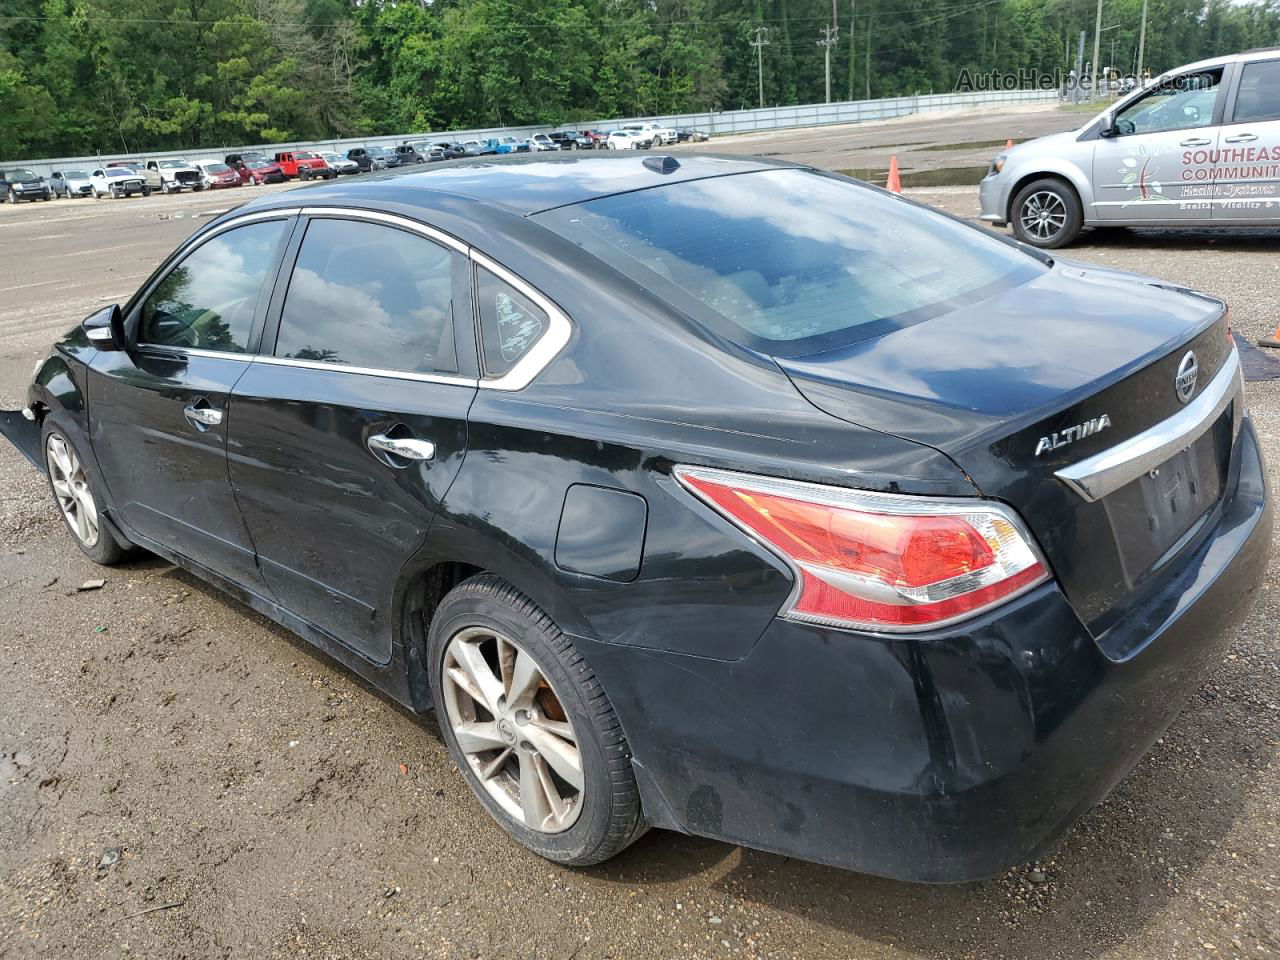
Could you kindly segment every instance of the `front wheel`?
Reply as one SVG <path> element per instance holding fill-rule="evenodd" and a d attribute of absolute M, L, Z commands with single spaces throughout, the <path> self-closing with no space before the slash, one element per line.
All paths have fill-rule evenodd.
<path fill-rule="evenodd" d="M 570 640 L 534 602 L 497 577 L 481 574 L 462 583 L 447 595 L 434 613 L 427 642 L 431 685 L 441 727 L 454 760 L 473 791 L 492 817 L 518 842 L 544 858 L 567 865 L 588 865 L 605 861 L 627 847 L 646 830 L 627 743 L 604 690 Z"/>
<path fill-rule="evenodd" d="M 1032 182 L 1017 192 L 1012 205 L 1012 222 L 1013 230 L 1018 239 L 1030 245 L 1047 249 L 1062 247 L 1072 242 L 1079 234 L 1083 224 L 1082 206 L 1074 189 L 1061 180 L 1047 178 Z"/>
<path fill-rule="evenodd" d="M 89 558 L 102 565 L 114 565 L 126 557 L 128 550 L 117 542 L 111 531 L 102 521 L 101 502 L 84 470 L 83 462 L 76 449 L 58 425 L 52 424 L 45 428 L 44 450 L 50 488 L 68 529 L 77 545 Z"/>

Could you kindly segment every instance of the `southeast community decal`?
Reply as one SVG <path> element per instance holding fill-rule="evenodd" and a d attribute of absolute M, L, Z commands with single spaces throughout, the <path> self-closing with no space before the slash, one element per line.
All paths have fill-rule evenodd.
<path fill-rule="evenodd" d="M 523 313 L 514 299 L 507 294 L 499 292 L 495 300 L 498 323 L 498 333 L 501 352 L 505 362 L 513 362 L 537 339 L 542 330 L 542 319 Z"/>
<path fill-rule="evenodd" d="M 1204 204 L 1212 200 L 1224 207 L 1269 207 L 1280 199 L 1280 147 L 1254 146 L 1222 149 L 1209 147 L 1189 149 L 1180 147 L 1152 148 L 1139 143 L 1133 155 L 1122 158 L 1119 170 L 1123 187 L 1134 194 L 1124 204 L 1180 201 L 1183 205 Z M 1168 162 L 1174 153 L 1180 153 L 1176 182 L 1171 183 L 1169 178 L 1175 173 Z M 1172 186 L 1177 196 L 1167 196 Z"/>

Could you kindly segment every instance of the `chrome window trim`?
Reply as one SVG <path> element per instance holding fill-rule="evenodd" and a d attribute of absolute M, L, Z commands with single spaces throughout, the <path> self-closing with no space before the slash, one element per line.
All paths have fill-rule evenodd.
<path fill-rule="evenodd" d="M 1100 500 L 1163 463 L 1177 452 L 1190 446 L 1208 430 L 1232 401 L 1243 397 L 1243 386 L 1238 352 L 1233 345 L 1225 363 L 1200 394 L 1174 415 L 1144 431 L 1099 453 L 1056 471 L 1054 475 L 1088 502 Z M 1238 403 L 1233 418 L 1233 431 L 1238 430 L 1242 413 Z"/>
<path fill-rule="evenodd" d="M 525 296 L 546 313 L 549 319 L 549 328 L 512 369 L 500 377 L 479 379 L 479 387 L 483 389 L 514 391 L 522 389 L 547 367 L 569 341 L 573 327 L 567 315 L 546 297 L 528 283 L 509 270 L 478 251 L 471 249 L 470 258 L 474 264 L 487 270 Z M 483 366 L 483 342 L 477 329 L 477 345 L 479 357 Z M 477 296 L 477 312 L 480 306 Z"/>
<path fill-rule="evenodd" d="M 301 360 L 290 358 L 269 356 L 264 354 L 253 358 L 253 362 L 269 365 L 321 370 L 410 381 L 465 386 L 473 388 L 478 387 L 478 381 L 472 378 L 453 375 L 420 373 L 359 366 L 336 362 Z"/>
<path fill-rule="evenodd" d="M 328 217 L 369 221 L 402 228 L 421 235 L 465 255 L 469 254 L 469 247 L 458 239 L 437 229 L 407 217 L 375 211 L 338 207 L 317 207 L 302 207 L 300 213 L 305 216 Z"/>
<path fill-rule="evenodd" d="M 537 289 L 505 267 L 456 238 L 437 229 L 405 216 L 347 207 L 305 206 L 249 212 L 226 221 L 200 237 L 199 242 L 182 252 L 180 262 L 207 240 L 237 226 L 260 220 L 301 216 L 331 217 L 381 223 L 416 233 L 466 256 L 472 264 L 485 268 L 520 292 L 546 313 L 549 319 L 549 328 L 511 371 L 501 377 L 480 379 L 442 374 L 431 374 L 277 357 L 268 353 L 240 354 L 154 344 L 138 344 L 138 348 L 180 358 L 184 356 L 224 357 L 244 362 L 332 371 L 394 379 L 507 391 L 523 390 L 558 355 L 571 337 L 572 325 L 567 315 Z M 483 347 L 477 339 L 478 360 Z"/>
<path fill-rule="evenodd" d="M 198 357 L 228 359 L 244 363 L 251 363 L 257 358 L 254 354 L 246 352 L 217 351 L 200 348 L 192 348 L 155 344 L 138 343 L 136 349 L 140 352 L 162 358 L 183 359 L 191 357 Z"/>

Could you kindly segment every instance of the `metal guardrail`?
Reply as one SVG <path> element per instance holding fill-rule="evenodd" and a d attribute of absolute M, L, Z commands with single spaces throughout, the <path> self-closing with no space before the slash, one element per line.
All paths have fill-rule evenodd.
<path fill-rule="evenodd" d="M 373 145 L 392 147 L 410 140 L 481 140 L 505 136 L 523 138 L 553 129 L 614 129 L 633 122 L 653 122 L 672 127 L 693 127 L 714 136 L 885 119 L 914 113 L 955 110 L 1008 103 L 1052 102 L 1060 98 L 1056 90 L 1024 90 L 941 94 L 741 110 L 627 118 L 546 126 L 529 126 L 457 131 L 438 131 L 358 138 L 243 145 L 177 151 L 104 153 L 90 156 L 0 162 L 0 169 L 23 167 L 45 176 L 57 170 L 91 169 L 111 160 L 220 159 L 227 154 L 258 151 L 269 157 L 280 151 L 299 150 L 346 153 L 349 149 Z"/>

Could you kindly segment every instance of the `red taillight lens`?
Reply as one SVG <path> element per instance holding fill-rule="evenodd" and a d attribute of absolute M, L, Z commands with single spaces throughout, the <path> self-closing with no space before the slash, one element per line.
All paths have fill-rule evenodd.
<path fill-rule="evenodd" d="M 813 622 L 885 630 L 920 630 L 945 624 L 989 608 L 1047 579 L 1048 571 L 1015 515 L 1001 504 L 982 500 L 947 500 L 879 494 L 702 468 L 678 467 L 675 476 L 704 501 L 772 547 L 795 567 L 800 584 L 784 615 Z"/>

